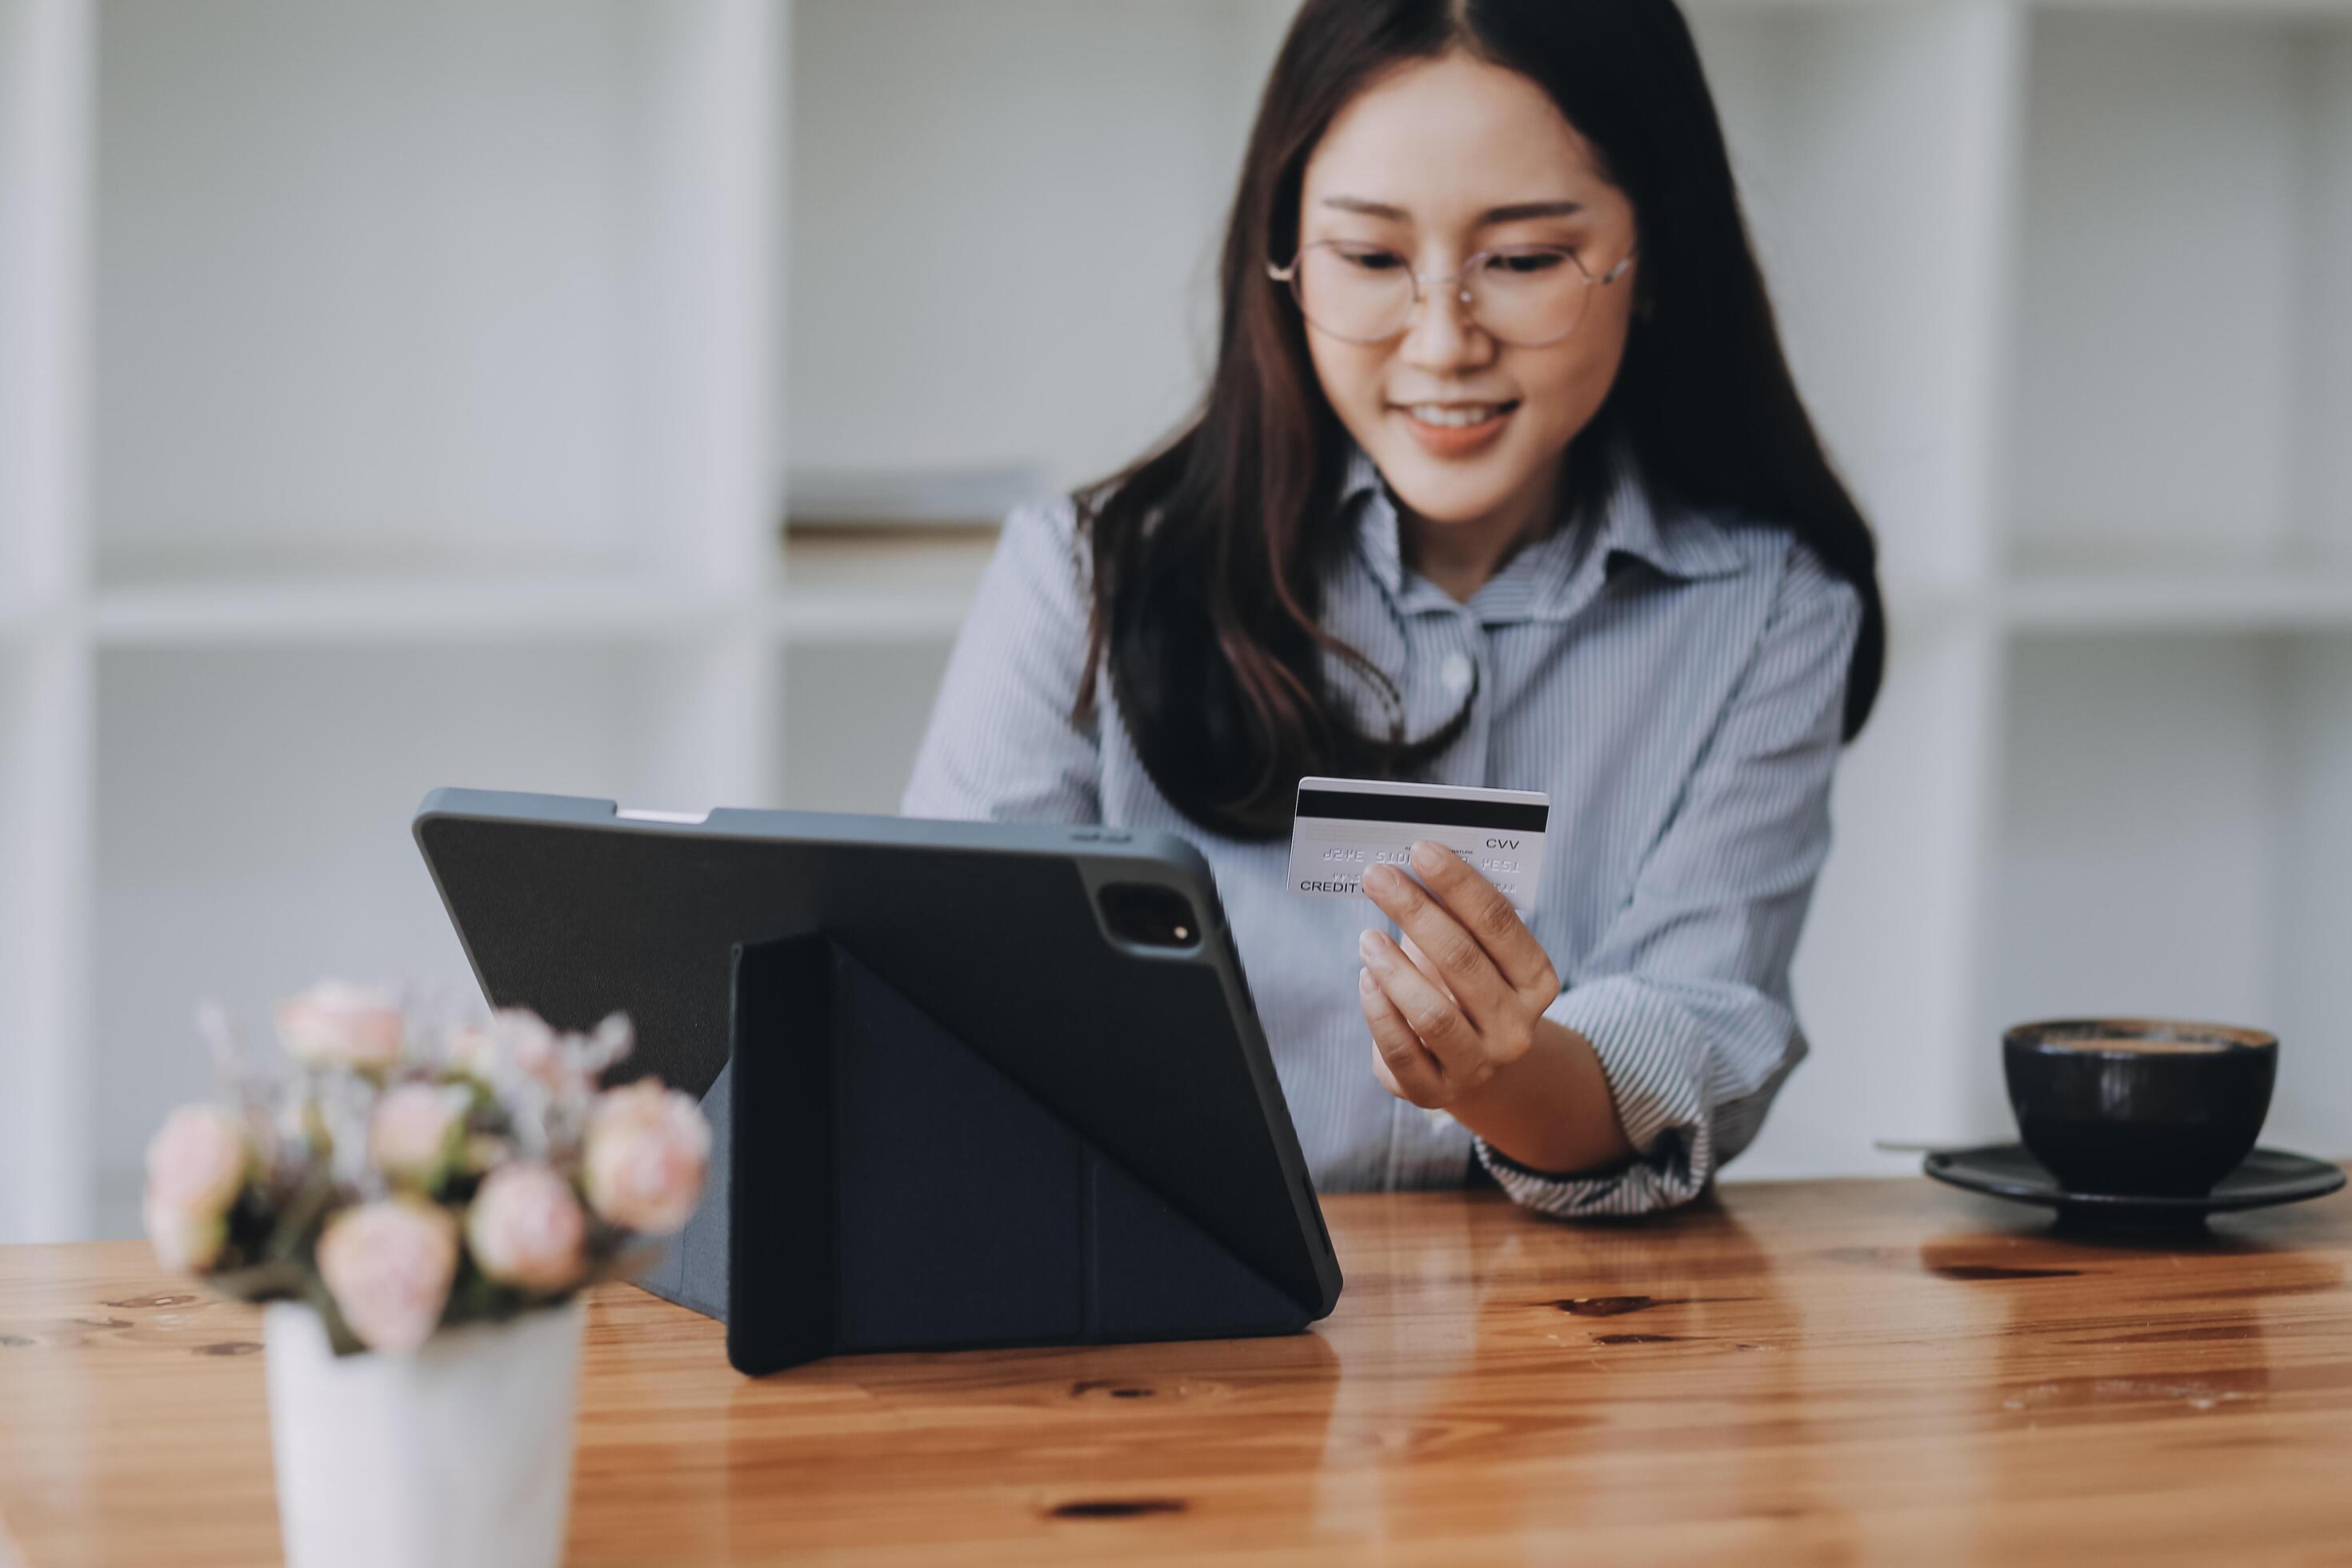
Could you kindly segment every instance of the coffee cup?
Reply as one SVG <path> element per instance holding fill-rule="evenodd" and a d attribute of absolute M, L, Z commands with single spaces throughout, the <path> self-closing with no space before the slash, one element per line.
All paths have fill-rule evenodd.
<path fill-rule="evenodd" d="M 2019 1024 L 2003 1034 L 2004 1068 L 2009 1095 L 2025 1147 L 2063 1184 L 2076 1191 L 2112 1194 L 2201 1195 L 2240 1164 L 2252 1148 L 2267 1112 L 2275 1079 L 2278 1041 L 2263 1031 L 2221 1025 L 2137 1018 L 2075 1018 Z"/>

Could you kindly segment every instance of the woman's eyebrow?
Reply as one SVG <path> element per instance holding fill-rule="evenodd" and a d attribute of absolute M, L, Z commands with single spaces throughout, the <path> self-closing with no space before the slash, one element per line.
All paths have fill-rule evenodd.
<path fill-rule="evenodd" d="M 1477 225 L 1484 226 L 1549 217 L 1568 216 L 1585 210 L 1580 203 L 1569 200 L 1551 200 L 1510 205 L 1491 208 L 1478 217 Z M 1344 195 L 1325 198 L 1322 205 L 1398 222 L 1411 222 L 1411 216 L 1405 209 L 1391 205 Z"/>

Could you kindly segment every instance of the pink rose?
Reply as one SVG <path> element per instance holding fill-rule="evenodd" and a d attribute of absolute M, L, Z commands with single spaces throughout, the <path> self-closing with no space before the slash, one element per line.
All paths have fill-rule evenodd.
<path fill-rule="evenodd" d="M 317 1267 L 346 1324 L 364 1345 L 377 1351 L 404 1352 L 415 1350 L 432 1334 L 446 1308 L 459 1254 L 457 1224 L 445 1209 L 414 1199 L 392 1199 L 359 1205 L 341 1211 L 329 1221 L 317 1245 Z"/>
<path fill-rule="evenodd" d="M 217 1258 L 228 1235 L 225 1213 L 217 1208 L 191 1208 L 173 1202 L 150 1186 L 142 1206 L 143 1223 L 160 1264 L 167 1269 L 194 1272 L 207 1270 Z"/>
<path fill-rule="evenodd" d="M 390 1179 L 428 1188 L 438 1184 L 461 1146 L 462 1120 L 472 1098 L 465 1089 L 424 1082 L 399 1084 L 378 1100 L 369 1121 L 368 1152 L 376 1168 Z"/>
<path fill-rule="evenodd" d="M 526 1008 L 501 1009 L 493 1018 L 493 1035 L 503 1043 L 515 1065 L 553 1092 L 561 1092 L 574 1080 L 562 1036 L 541 1017 Z"/>
<path fill-rule="evenodd" d="M 189 1105 L 173 1110 L 150 1142 L 146 1153 L 147 1190 L 150 1200 L 168 1210 L 195 1216 L 217 1217 L 232 1205 L 241 1188 L 252 1158 L 243 1122 L 226 1110 L 211 1105 Z"/>
<path fill-rule="evenodd" d="M 449 1027 L 445 1034 L 446 1055 L 449 1066 L 461 1072 L 487 1080 L 492 1077 L 497 1057 L 497 1044 L 489 1030 L 479 1024 L 461 1023 Z"/>
<path fill-rule="evenodd" d="M 648 1078 L 605 1093 L 597 1100 L 587 1130 L 584 1166 L 586 1193 L 596 1211 L 613 1224 L 645 1234 L 666 1234 L 682 1228 L 701 1195 L 710 1146 L 710 1131 L 694 1100 Z"/>
<path fill-rule="evenodd" d="M 527 1007 L 498 1009 L 487 1025 L 463 1024 L 451 1029 L 446 1037 L 448 1060 L 460 1070 L 498 1087 L 509 1072 L 525 1075 L 559 1098 L 582 1096 L 593 1091 L 594 1075 L 603 1064 L 588 1060 L 589 1037 L 561 1033 Z"/>
<path fill-rule="evenodd" d="M 381 1068 L 396 1064 L 403 1053 L 405 1020 L 394 996 L 384 989 L 328 980 L 277 1005 L 275 1022 L 284 1048 L 296 1059 L 315 1066 L 337 1066 L 361 1069 Z"/>
<path fill-rule="evenodd" d="M 498 1167 L 484 1180 L 466 1215 L 466 1240 L 478 1268 L 491 1279 L 530 1290 L 551 1293 L 575 1285 L 583 1275 L 586 1217 L 569 1184 L 549 1166 L 535 1163 L 517 1163 Z"/>

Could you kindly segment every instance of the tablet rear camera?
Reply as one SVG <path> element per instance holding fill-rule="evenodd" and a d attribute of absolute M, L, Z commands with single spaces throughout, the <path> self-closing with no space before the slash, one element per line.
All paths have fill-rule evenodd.
<path fill-rule="evenodd" d="M 1117 883 L 1101 888 L 1098 897 L 1107 926 L 1118 939 L 1144 946 L 1180 949 L 1198 945 L 1202 929 L 1200 921 L 1186 896 L 1171 889 L 1150 884 Z"/>

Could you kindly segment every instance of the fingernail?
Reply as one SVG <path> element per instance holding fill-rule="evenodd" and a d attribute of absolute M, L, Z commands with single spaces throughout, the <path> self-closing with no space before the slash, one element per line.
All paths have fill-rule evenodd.
<path fill-rule="evenodd" d="M 1366 929 L 1360 937 L 1359 950 L 1370 966 L 1385 966 L 1386 960 L 1379 941 L 1379 932 Z"/>
<path fill-rule="evenodd" d="M 1369 968 L 1360 968 L 1359 984 L 1360 991 L 1368 995 L 1377 988 L 1377 984 Z"/>
<path fill-rule="evenodd" d="M 1398 880 L 1400 874 L 1392 868 L 1384 863 L 1369 868 L 1363 878 L 1363 884 L 1368 891 L 1381 892 L 1392 890 Z"/>
<path fill-rule="evenodd" d="M 1411 847 L 1411 858 L 1417 866 L 1427 868 L 1440 867 L 1446 853 L 1443 847 L 1425 839 L 1415 842 Z"/>

